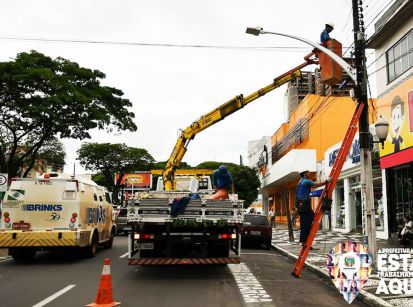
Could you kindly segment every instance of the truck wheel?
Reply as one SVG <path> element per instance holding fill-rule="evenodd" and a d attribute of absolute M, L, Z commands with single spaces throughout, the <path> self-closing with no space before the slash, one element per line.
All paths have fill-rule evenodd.
<path fill-rule="evenodd" d="M 115 228 L 112 228 L 110 236 L 110 239 L 106 242 L 103 244 L 103 247 L 108 249 L 111 248 L 112 248 L 115 234 Z"/>
<path fill-rule="evenodd" d="M 271 240 L 270 240 L 266 242 L 265 245 L 266 249 L 269 250 L 272 248 L 272 244 Z"/>
<path fill-rule="evenodd" d="M 16 249 L 9 249 L 9 254 L 14 260 L 19 261 L 26 261 L 33 260 L 35 256 L 36 252 L 36 249 L 30 248 L 18 248 Z"/>
<path fill-rule="evenodd" d="M 98 242 L 98 237 L 96 233 L 93 234 L 92 240 L 90 245 L 84 248 L 84 251 L 85 257 L 89 258 L 93 258 L 95 255 L 97 250 Z"/>

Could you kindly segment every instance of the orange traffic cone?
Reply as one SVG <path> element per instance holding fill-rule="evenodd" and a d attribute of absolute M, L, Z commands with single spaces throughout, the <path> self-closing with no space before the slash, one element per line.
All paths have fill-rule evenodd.
<path fill-rule="evenodd" d="M 85 306 L 92 307 L 109 307 L 116 306 L 122 304 L 119 302 L 113 302 L 112 284 L 110 270 L 110 259 L 104 259 L 104 264 L 99 286 L 96 298 L 94 302 Z"/>

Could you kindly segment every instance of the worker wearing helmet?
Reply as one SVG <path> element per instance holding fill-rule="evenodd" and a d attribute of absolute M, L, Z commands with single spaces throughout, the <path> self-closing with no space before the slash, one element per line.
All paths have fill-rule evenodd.
<path fill-rule="evenodd" d="M 311 188 L 315 188 L 326 185 L 327 181 L 317 183 L 310 179 L 309 180 L 310 173 L 308 169 L 303 169 L 299 171 L 301 179 L 298 184 L 296 192 L 296 206 L 298 210 L 300 217 L 300 224 L 301 228 L 300 233 L 300 243 L 304 244 L 306 242 L 311 229 L 312 224 L 314 217 L 314 213 L 311 206 L 311 201 L 310 196 Z"/>
<path fill-rule="evenodd" d="M 224 165 L 221 165 L 218 169 L 213 172 L 212 177 L 212 183 L 213 187 L 215 190 L 215 194 L 212 195 L 211 199 L 228 199 L 229 197 L 228 193 L 231 189 L 232 194 L 234 194 L 234 185 L 232 176 Z"/>
<path fill-rule="evenodd" d="M 322 45 L 325 45 L 328 40 L 330 40 L 330 38 L 329 34 L 334 28 L 334 24 L 330 22 L 329 22 L 325 24 L 325 28 L 322 32 L 320 37 L 320 41 Z"/>

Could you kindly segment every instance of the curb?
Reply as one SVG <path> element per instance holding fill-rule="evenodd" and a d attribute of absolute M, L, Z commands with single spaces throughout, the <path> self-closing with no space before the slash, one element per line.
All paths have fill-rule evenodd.
<path fill-rule="evenodd" d="M 359 300 L 371 306 L 380 307 L 392 307 L 394 306 L 380 298 L 364 290 L 361 290 L 357 298 Z M 322 270 L 316 266 L 309 263 L 305 261 L 305 267 L 311 271 L 315 273 L 320 277 L 327 280 L 331 280 L 327 273 Z M 275 250 L 277 252 L 285 256 L 289 259 L 296 261 L 299 257 L 282 248 L 272 244 L 272 246 Z"/>

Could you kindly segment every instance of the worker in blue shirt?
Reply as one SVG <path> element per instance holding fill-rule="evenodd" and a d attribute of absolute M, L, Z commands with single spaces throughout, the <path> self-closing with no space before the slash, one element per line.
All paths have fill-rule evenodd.
<path fill-rule="evenodd" d="M 330 38 L 329 34 L 334 28 L 334 24 L 330 22 L 329 22 L 325 24 L 325 28 L 322 32 L 320 36 L 320 41 L 322 45 L 326 45 L 326 42 L 331 39 Z"/>
<path fill-rule="evenodd" d="M 224 165 L 221 165 L 218 169 L 213 172 L 212 177 L 212 183 L 213 187 L 215 190 L 215 194 L 212 195 L 211 199 L 228 199 L 229 197 L 228 192 L 231 191 L 233 195 L 234 193 L 234 185 L 232 176 Z"/>
<path fill-rule="evenodd" d="M 300 216 L 300 227 L 301 225 L 300 234 L 300 242 L 303 246 L 307 240 L 309 234 L 311 229 L 312 223 L 314 219 L 314 213 L 311 206 L 311 201 L 310 196 L 311 188 L 315 188 L 326 185 L 327 181 L 317 183 L 309 179 L 310 173 L 308 169 L 303 169 L 299 172 L 301 177 L 301 178 L 298 184 L 296 192 L 296 206 Z"/>

